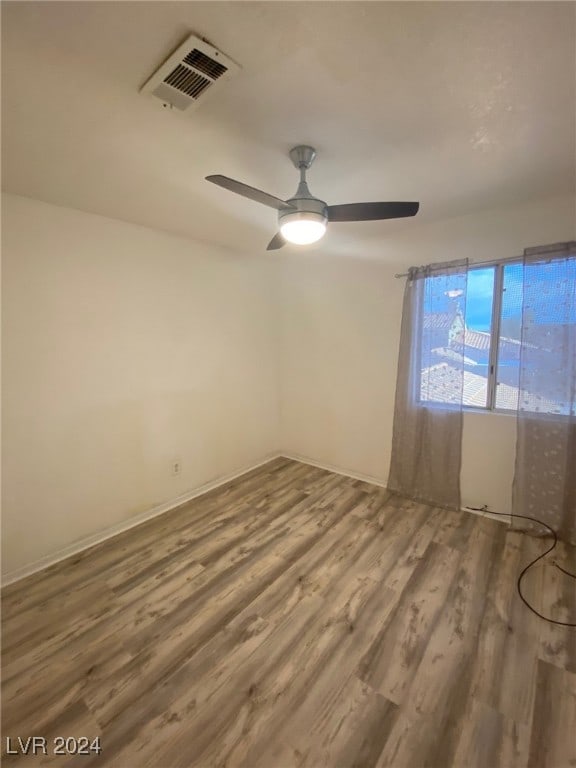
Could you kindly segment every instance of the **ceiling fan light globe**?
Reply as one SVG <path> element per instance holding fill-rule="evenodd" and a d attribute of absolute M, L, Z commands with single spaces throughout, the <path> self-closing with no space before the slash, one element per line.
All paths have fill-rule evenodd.
<path fill-rule="evenodd" d="M 280 225 L 280 231 L 285 240 L 291 243 L 299 245 L 310 244 L 316 242 L 322 238 L 326 231 L 326 218 L 320 214 L 299 212 L 283 216 Z"/>

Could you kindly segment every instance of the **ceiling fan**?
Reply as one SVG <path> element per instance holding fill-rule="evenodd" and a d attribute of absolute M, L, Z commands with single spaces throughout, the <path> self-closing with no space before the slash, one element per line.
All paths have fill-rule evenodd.
<path fill-rule="evenodd" d="M 294 196 L 286 201 L 223 175 L 207 175 L 206 180 L 231 191 L 277 210 L 278 216 L 279 231 L 268 244 L 267 250 L 275 250 L 281 248 L 288 242 L 296 244 L 309 244 L 317 241 L 325 234 L 327 222 L 342 222 L 380 220 L 413 216 L 418 212 L 419 202 L 367 202 L 328 206 L 325 202 L 311 195 L 306 180 L 306 172 L 311 166 L 316 156 L 315 148 L 304 145 L 293 147 L 289 154 L 294 165 L 300 172 L 300 182 Z"/>

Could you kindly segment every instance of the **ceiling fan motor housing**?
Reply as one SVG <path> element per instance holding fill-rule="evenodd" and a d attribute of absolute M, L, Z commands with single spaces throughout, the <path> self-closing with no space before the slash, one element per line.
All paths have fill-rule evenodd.
<path fill-rule="evenodd" d="M 287 223 L 292 220 L 306 220 L 315 221 L 326 224 L 328 220 L 326 203 L 318 199 L 311 197 L 295 197 L 286 201 L 291 207 L 279 211 L 278 218 L 279 226 Z"/>

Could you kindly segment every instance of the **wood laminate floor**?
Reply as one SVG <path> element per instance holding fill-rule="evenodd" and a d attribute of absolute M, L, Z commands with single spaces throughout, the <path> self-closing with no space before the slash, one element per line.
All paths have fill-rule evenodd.
<path fill-rule="evenodd" d="M 576 765 L 576 630 L 546 624 L 528 611 L 515 594 L 518 569 L 546 545 L 498 522 L 401 500 L 381 488 L 286 459 L 278 459 L 188 504 L 3 590 L 3 752 L 8 738 L 46 737 L 48 756 L 4 755 L 3 764 L 135 768 L 243 767 L 248 768 L 419 768 L 425 766 L 472 768 L 566 768 Z M 531 571 L 525 590 L 541 609 L 565 621 L 575 614 L 573 581 L 549 565 Z M 55 757 L 52 740 L 59 736 L 101 738 L 101 755 Z M 572 556 L 563 546 L 557 555 L 568 569 L 576 570 Z"/>

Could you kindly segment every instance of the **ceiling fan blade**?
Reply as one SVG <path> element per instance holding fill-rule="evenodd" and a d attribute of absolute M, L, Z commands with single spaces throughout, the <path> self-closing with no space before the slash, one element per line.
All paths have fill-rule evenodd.
<path fill-rule="evenodd" d="M 276 250 L 282 248 L 287 242 L 279 231 L 272 239 L 268 245 L 266 250 Z"/>
<path fill-rule="evenodd" d="M 252 200 L 278 210 L 282 210 L 294 207 L 284 201 L 276 197 L 255 188 L 222 175 L 211 175 L 206 177 L 206 180 L 235 193 Z"/>
<path fill-rule="evenodd" d="M 359 221 L 380 220 L 413 216 L 418 212 L 419 206 L 419 202 L 370 202 L 366 203 L 358 203 L 327 206 L 328 220 L 332 222 L 344 222 Z"/>

